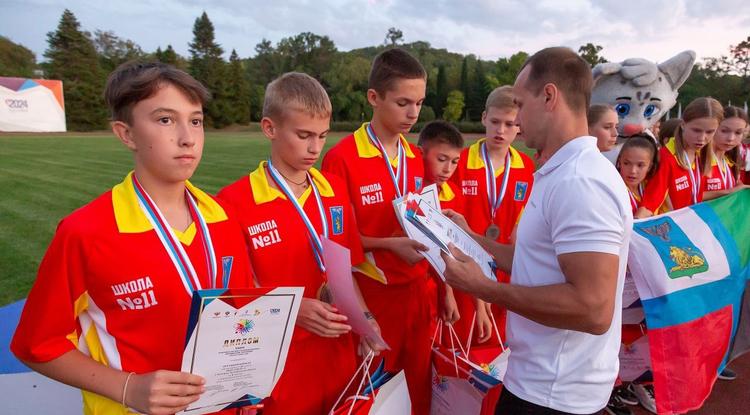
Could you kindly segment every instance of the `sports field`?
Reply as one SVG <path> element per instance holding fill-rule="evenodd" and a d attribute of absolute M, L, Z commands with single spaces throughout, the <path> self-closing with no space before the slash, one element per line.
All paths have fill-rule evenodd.
<path fill-rule="evenodd" d="M 0 189 L 2 193 L 0 200 L 0 306 L 25 297 L 33 283 L 38 265 L 60 219 L 121 181 L 132 167 L 132 155 L 110 132 L 87 134 L 76 133 L 41 135 L 0 135 Z M 246 173 L 268 155 L 269 142 L 259 132 L 207 132 L 203 159 L 191 182 L 212 194 Z M 330 133 L 327 148 L 336 143 L 346 133 Z"/>

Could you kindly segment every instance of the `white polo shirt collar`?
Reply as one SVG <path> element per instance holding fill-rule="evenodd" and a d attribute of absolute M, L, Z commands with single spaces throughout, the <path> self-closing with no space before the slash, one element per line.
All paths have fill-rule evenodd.
<path fill-rule="evenodd" d="M 596 148 L 596 138 L 592 136 L 581 136 L 571 140 L 566 143 L 554 153 L 550 159 L 546 162 L 537 170 L 536 174 L 544 176 L 551 172 L 584 149 L 592 146 Z"/>

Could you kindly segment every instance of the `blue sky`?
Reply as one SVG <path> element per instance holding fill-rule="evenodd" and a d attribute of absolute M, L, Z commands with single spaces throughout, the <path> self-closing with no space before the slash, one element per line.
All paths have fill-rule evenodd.
<path fill-rule="evenodd" d="M 284 37 L 307 31 L 329 36 L 341 51 L 382 43 L 389 27 L 394 26 L 403 31 L 405 41 L 425 40 L 437 47 L 460 53 L 472 53 L 486 59 L 505 57 L 519 50 L 533 52 L 546 46 L 563 45 L 576 49 L 589 41 L 604 46 L 603 55 L 613 62 L 634 56 L 663 61 L 683 50 L 694 49 L 700 58 L 726 54 L 730 44 L 735 44 L 750 36 L 750 8 L 746 0 L 685 0 L 671 1 L 649 0 L 540 0 L 535 2 L 507 0 L 468 0 L 464 1 L 426 0 L 397 1 L 393 0 L 295 0 L 291 1 L 223 0 L 206 1 L 188 0 L 131 0 L 127 1 L 53 0 L 0 0 L 0 34 L 31 49 L 40 61 L 46 46 L 46 33 L 55 29 L 63 10 L 67 7 L 77 16 L 84 30 L 111 30 L 118 36 L 136 41 L 146 52 L 171 44 L 179 53 L 186 55 L 195 19 L 205 10 L 215 25 L 217 40 L 228 53 L 233 47 L 241 57 L 253 56 L 255 44 L 266 38 L 275 43 Z"/>

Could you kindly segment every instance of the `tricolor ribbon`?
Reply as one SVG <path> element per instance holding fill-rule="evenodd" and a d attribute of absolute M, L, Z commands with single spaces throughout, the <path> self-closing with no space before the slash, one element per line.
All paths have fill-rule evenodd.
<path fill-rule="evenodd" d="M 387 170 L 394 186 L 396 192 L 397 198 L 400 198 L 407 193 L 408 188 L 406 152 L 401 141 L 401 138 L 398 139 L 398 152 L 397 157 L 398 163 L 395 175 L 392 168 L 389 157 L 382 143 L 375 134 L 370 124 L 367 124 L 366 129 L 368 137 L 372 143 L 382 154 L 386 165 Z M 401 182 L 401 186 L 399 186 L 399 181 Z"/>
<path fill-rule="evenodd" d="M 135 174 L 131 174 L 134 188 L 139 205 L 156 232 L 158 237 L 179 275 L 188 294 L 192 296 L 194 291 L 202 289 L 202 285 L 189 257 L 158 207 L 138 181 Z M 185 194 L 192 219 L 196 223 L 197 231 L 200 235 L 203 245 L 207 269 L 209 273 L 208 280 L 212 288 L 216 288 L 217 266 L 215 253 L 208 227 L 192 195 L 185 188 Z"/>
<path fill-rule="evenodd" d="M 698 204 L 698 195 L 700 191 L 701 183 L 701 177 L 699 163 L 697 159 L 697 152 L 696 154 L 695 167 L 693 168 L 688 157 L 686 152 L 683 152 L 684 159 L 688 168 L 689 173 L 691 181 L 691 190 L 692 194 L 693 204 Z"/>
<path fill-rule="evenodd" d="M 486 142 L 481 143 L 481 153 L 485 166 L 486 185 L 490 212 L 491 222 L 494 222 L 494 218 L 497 210 L 500 206 L 506 190 L 509 179 L 511 158 L 510 148 L 506 154 L 504 172 L 499 194 L 497 191 L 497 185 L 494 174 L 495 170 L 487 149 Z"/>
<path fill-rule="evenodd" d="M 638 196 L 637 200 L 636 198 L 632 191 L 628 187 L 628 191 L 631 203 L 634 211 L 638 209 L 639 205 L 638 204 L 638 200 L 642 200 L 643 196 L 643 184 L 639 182 L 638 189 Z"/>
<path fill-rule="evenodd" d="M 269 174 L 279 188 L 288 200 L 292 203 L 307 229 L 308 233 L 308 238 L 313 251 L 316 262 L 321 272 L 325 273 L 325 266 L 323 258 L 323 248 L 321 236 L 317 232 L 307 214 L 297 200 L 289 186 L 278 171 L 273 165 L 270 157 L 267 163 Z M 322 226 L 322 238 L 328 238 L 329 232 L 324 208 L 321 197 L 316 185 L 308 172 L 306 173 L 308 182 L 309 182 L 318 207 Z"/>
<path fill-rule="evenodd" d="M 718 163 L 724 190 L 725 189 L 732 189 L 735 185 L 735 181 L 730 168 L 728 164 L 725 156 L 722 156 Z"/>

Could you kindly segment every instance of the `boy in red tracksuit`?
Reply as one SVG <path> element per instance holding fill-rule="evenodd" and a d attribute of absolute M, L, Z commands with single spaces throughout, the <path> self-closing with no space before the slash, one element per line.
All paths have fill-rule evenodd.
<path fill-rule="evenodd" d="M 204 393 L 203 377 L 180 371 L 193 290 L 204 288 L 241 288 L 251 286 L 252 280 L 241 230 L 222 205 L 188 181 L 200 162 L 204 140 L 202 108 L 210 95 L 204 86 L 184 72 L 162 63 L 134 63 L 121 64 L 109 77 L 104 97 L 111 111 L 113 132 L 134 155 L 134 169 L 122 182 L 62 220 L 43 259 L 10 347 L 14 354 L 37 372 L 83 390 L 83 414 L 178 413 Z"/>
<path fill-rule="evenodd" d="M 459 185 L 465 200 L 465 216 L 472 231 L 503 244 L 510 244 L 515 229 L 530 194 L 533 183 L 534 164 L 530 158 L 511 146 L 519 131 L 515 119 L 518 108 L 513 100 L 512 88 L 507 85 L 494 89 L 487 98 L 485 110 L 482 115 L 482 122 L 486 129 L 486 138 L 482 138 L 463 151 L 458 168 L 453 180 Z M 454 289 L 460 312 L 464 318 L 455 326 L 458 336 L 465 340 L 471 330 L 472 316 L 476 310 L 476 320 L 472 342 L 476 344 L 495 337 L 488 310 L 492 310 L 500 335 L 504 335 L 504 321 L 505 311 L 496 307 L 489 308 L 483 302 Z M 498 281 L 509 282 L 509 274 L 498 272 Z"/>
<path fill-rule="evenodd" d="M 354 265 L 364 261 L 360 239 L 345 184 L 335 175 L 320 172 L 313 167 L 321 153 L 330 125 L 331 105 L 325 90 L 315 79 L 305 74 L 292 72 L 283 75 L 269 84 L 266 90 L 261 129 L 271 141 L 271 154 L 256 169 L 220 191 L 218 197 L 233 208 L 243 228 L 251 262 L 258 284 L 262 286 L 304 286 L 304 294 L 284 371 L 263 410 L 263 414 L 324 414 L 330 410 L 356 369 L 355 348 L 359 340 L 361 353 L 369 352 L 370 346 L 367 341 L 355 339 L 345 318 L 330 302 L 326 277 L 327 268 L 323 258 L 322 238 L 326 238 L 348 248 Z M 370 318 L 371 323 L 377 329 L 376 322 Z"/>
<path fill-rule="evenodd" d="M 438 188 L 438 197 L 442 209 L 449 209 L 463 214 L 463 198 L 457 185 L 449 180 L 456 170 L 464 143 L 463 137 L 456 127 L 445 121 L 437 120 L 426 124 L 420 131 L 418 145 L 422 152 L 425 172 L 424 187 L 435 183 Z M 439 278 L 432 268 L 429 273 L 434 277 L 432 281 L 438 294 L 437 308 L 434 312 L 434 318 L 440 318 L 443 322 L 452 324 L 461 318 L 453 293 L 453 289 Z"/>
<path fill-rule="evenodd" d="M 435 296 L 431 296 L 427 263 L 419 253 L 427 247 L 404 236 L 391 202 L 409 192 L 421 191 L 425 168 L 418 148 L 407 142 L 404 136 L 416 122 L 425 97 L 426 83 L 426 71 L 416 59 L 401 49 L 393 48 L 380 53 L 374 60 L 369 77 L 368 101 L 373 108 L 372 120 L 331 148 L 323 159 L 323 170 L 334 173 L 345 179 L 369 266 L 354 274 L 367 304 L 379 323 L 384 338 L 392 350 L 383 353 L 387 371 L 405 370 L 412 406 L 417 414 L 429 413 L 431 395 L 430 368 L 432 327 L 431 312 L 434 308 Z"/>

